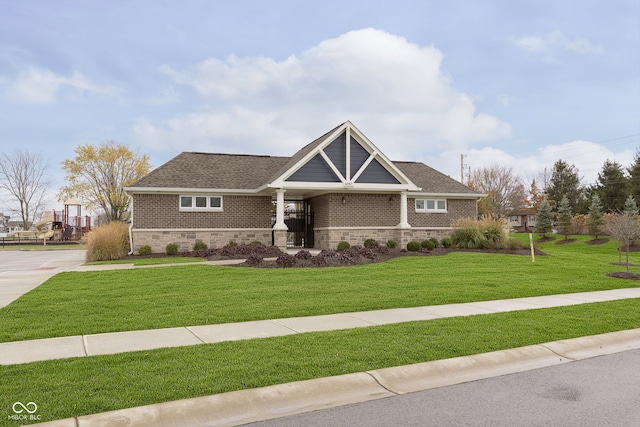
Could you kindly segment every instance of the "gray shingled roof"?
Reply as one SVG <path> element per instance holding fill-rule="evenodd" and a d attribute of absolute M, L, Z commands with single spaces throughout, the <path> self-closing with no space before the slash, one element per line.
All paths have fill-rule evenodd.
<path fill-rule="evenodd" d="M 254 190 L 269 182 L 272 175 L 291 159 L 287 157 L 280 157 L 247 155 L 215 154 L 188 152 L 184 152 L 155 169 L 129 187 L 161 188 L 192 188 L 215 189 Z"/>
<path fill-rule="evenodd" d="M 422 188 L 421 192 L 430 193 L 459 194 L 480 195 L 478 193 L 454 179 L 422 163 L 416 162 L 393 162 L 396 167 L 403 173 L 417 186 Z"/>
<path fill-rule="evenodd" d="M 130 188 L 178 188 L 232 190 L 256 190 L 275 180 L 323 142 L 343 123 L 315 140 L 290 157 L 183 152 L 156 169 L 130 186 Z M 414 162 L 393 162 L 395 166 L 425 193 L 478 195 L 480 194 L 453 179 L 422 163 Z"/>

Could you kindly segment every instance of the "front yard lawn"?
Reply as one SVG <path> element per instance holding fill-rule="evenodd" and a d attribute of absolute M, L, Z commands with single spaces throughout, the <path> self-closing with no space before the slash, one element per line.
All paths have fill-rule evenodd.
<path fill-rule="evenodd" d="M 639 282 L 606 277 L 605 274 L 622 268 L 608 263 L 617 261 L 615 242 L 595 246 L 584 244 L 585 237 L 581 241 L 565 245 L 545 244 L 543 249 L 550 256 L 537 256 L 534 264 L 528 256 L 475 253 L 451 253 L 445 256 L 403 257 L 379 264 L 339 268 L 267 269 L 197 265 L 94 272 L 72 272 L 59 274 L 37 288 L 0 310 L 0 342 L 121 331 L 223 323 L 382 309 L 455 303 L 632 287 L 638 286 Z"/>
<path fill-rule="evenodd" d="M 640 298 L 617 301 L 544 309 L 423 321 L 338 331 L 310 333 L 280 337 L 109 355 L 41 362 L 20 365 L 0 366 L 0 408 L 10 408 L 15 401 L 36 402 L 43 421 L 70 417 L 160 402 L 283 383 L 467 355 L 640 327 Z"/>

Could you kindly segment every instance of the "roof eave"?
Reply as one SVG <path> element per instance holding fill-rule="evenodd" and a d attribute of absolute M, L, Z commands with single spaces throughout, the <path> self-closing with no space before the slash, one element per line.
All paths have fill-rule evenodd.
<path fill-rule="evenodd" d="M 242 194 L 254 194 L 263 190 L 264 186 L 257 189 L 232 189 L 210 188 L 196 188 L 174 187 L 125 187 L 124 190 L 129 194 L 135 193 L 136 194 L 160 194 L 164 193 L 167 194 L 190 193 L 188 194 L 201 193 L 212 193 L 221 194 L 225 193 Z"/>

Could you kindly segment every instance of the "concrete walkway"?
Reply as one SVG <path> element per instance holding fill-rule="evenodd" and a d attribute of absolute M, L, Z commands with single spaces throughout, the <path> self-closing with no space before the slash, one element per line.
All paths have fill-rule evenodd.
<path fill-rule="evenodd" d="M 498 313 L 519 310 L 556 307 L 632 298 L 640 298 L 640 288 L 630 288 L 604 291 L 578 293 L 433 306 L 393 309 L 289 318 L 209 325 L 200 325 L 160 329 L 106 333 L 15 342 L 0 343 L 0 365 L 27 363 L 44 360 L 89 356 L 184 346 L 287 335 L 300 333 L 346 329 L 468 315 Z"/>

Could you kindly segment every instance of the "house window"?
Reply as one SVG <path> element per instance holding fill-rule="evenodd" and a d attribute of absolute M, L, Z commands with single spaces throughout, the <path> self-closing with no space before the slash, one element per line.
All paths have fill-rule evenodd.
<path fill-rule="evenodd" d="M 181 195 L 179 199 L 180 200 L 179 207 L 181 211 L 222 211 L 222 196 L 192 195 Z"/>
<path fill-rule="evenodd" d="M 447 212 L 447 203 L 446 199 L 415 199 L 415 207 L 416 211 L 421 212 Z"/>
<path fill-rule="evenodd" d="M 530 215 L 529 218 L 529 222 L 534 223 L 535 223 L 535 215 Z"/>
<path fill-rule="evenodd" d="M 518 223 L 519 221 L 519 216 L 511 216 L 510 219 L 511 222 L 514 223 Z"/>

